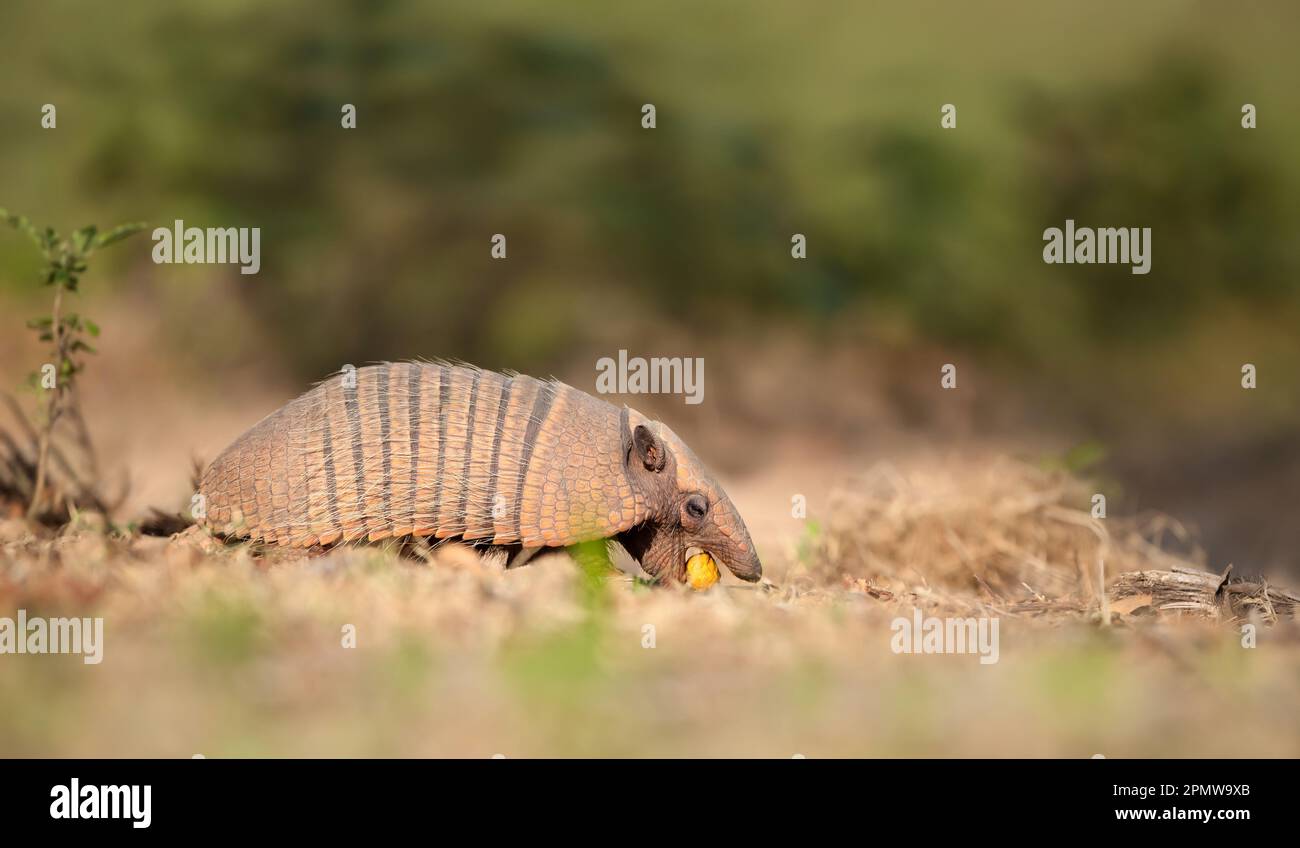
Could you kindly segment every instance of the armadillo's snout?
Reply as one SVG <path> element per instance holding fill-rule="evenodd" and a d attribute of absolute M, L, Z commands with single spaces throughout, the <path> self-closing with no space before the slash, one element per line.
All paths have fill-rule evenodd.
<path fill-rule="evenodd" d="M 713 517 L 718 536 L 706 545 L 710 554 L 739 579 L 749 582 L 758 582 L 762 576 L 762 566 L 746 527 L 735 508 L 725 496 L 716 506 Z"/>
<path fill-rule="evenodd" d="M 742 549 L 738 546 L 735 550 L 724 552 L 716 557 L 735 577 L 748 582 L 758 582 L 762 576 L 762 566 L 756 551 L 750 545 Z"/>

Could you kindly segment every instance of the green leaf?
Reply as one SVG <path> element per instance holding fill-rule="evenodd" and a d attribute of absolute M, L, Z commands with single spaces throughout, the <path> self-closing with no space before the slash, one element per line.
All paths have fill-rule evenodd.
<path fill-rule="evenodd" d="M 7 210 L 0 208 L 0 218 L 11 227 L 25 234 L 41 249 L 45 250 L 45 244 L 39 231 L 26 217 L 9 213 Z"/>
<path fill-rule="evenodd" d="M 85 253 L 93 246 L 98 230 L 94 225 L 89 225 L 76 231 L 73 237 L 73 242 L 78 253 Z"/>
<path fill-rule="evenodd" d="M 1096 441 L 1088 441 L 1073 447 L 1067 452 L 1064 458 L 1065 467 L 1072 473 L 1078 474 L 1102 462 L 1107 457 L 1107 451 L 1104 445 Z"/>
<path fill-rule="evenodd" d="M 94 243 L 95 248 L 105 247 L 127 238 L 147 228 L 148 224 L 144 222 L 135 222 L 121 225 L 99 236 Z"/>
<path fill-rule="evenodd" d="M 1042 457 L 1037 461 L 1037 466 L 1047 471 L 1064 471 L 1074 475 L 1082 475 L 1097 466 L 1105 460 L 1108 452 L 1104 444 L 1094 440 L 1081 443 L 1070 448 L 1061 454 L 1050 454 Z"/>
<path fill-rule="evenodd" d="M 100 328 L 98 324 L 92 320 L 86 319 L 84 322 L 85 330 L 93 337 L 98 337 L 100 334 Z"/>

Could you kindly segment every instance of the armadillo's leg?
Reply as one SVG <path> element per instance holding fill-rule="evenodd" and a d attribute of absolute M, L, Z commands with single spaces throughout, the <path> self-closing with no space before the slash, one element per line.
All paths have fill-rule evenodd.
<path fill-rule="evenodd" d="M 509 546 L 514 549 L 505 566 L 507 570 L 517 568 L 526 564 L 539 552 L 544 549 L 541 547 Z"/>

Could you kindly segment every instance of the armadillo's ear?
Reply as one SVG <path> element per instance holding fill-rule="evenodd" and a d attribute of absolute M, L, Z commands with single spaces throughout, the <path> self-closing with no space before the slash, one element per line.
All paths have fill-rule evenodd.
<path fill-rule="evenodd" d="M 662 441 L 658 438 L 645 425 L 637 425 L 632 433 L 633 452 L 636 458 L 643 464 L 645 468 L 653 472 L 658 472 L 662 470 L 666 461 L 666 452 Z"/>

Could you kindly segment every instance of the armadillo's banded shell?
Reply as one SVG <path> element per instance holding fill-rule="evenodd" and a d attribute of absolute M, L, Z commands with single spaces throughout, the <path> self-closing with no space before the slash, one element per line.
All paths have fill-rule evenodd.
<path fill-rule="evenodd" d="M 390 363 L 335 375 L 258 423 L 223 452 L 205 471 L 200 489 L 206 500 L 206 525 L 221 533 L 298 546 L 409 535 L 452 537 L 529 546 L 555 546 L 612 536 L 645 520 L 645 504 L 629 483 L 623 464 L 627 412 L 565 385 L 520 375 L 507 376 L 471 367 L 432 363 Z"/>

